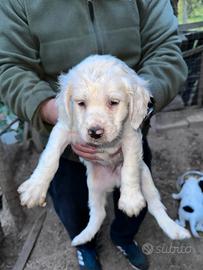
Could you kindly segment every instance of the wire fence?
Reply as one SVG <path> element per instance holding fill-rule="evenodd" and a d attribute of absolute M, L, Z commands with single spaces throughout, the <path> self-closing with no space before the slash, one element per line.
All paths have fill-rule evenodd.
<path fill-rule="evenodd" d="M 203 105 L 203 22 L 199 22 L 197 23 L 185 24 L 179 26 L 180 34 L 182 40 L 181 49 L 183 53 L 183 56 L 187 64 L 188 68 L 188 77 L 186 82 L 184 88 L 179 91 L 181 95 L 185 106 L 189 106 L 196 105 L 200 107 Z"/>

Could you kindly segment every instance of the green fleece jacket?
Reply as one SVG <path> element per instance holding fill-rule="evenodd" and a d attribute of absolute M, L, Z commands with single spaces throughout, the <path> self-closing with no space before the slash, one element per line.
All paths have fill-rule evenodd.
<path fill-rule="evenodd" d="M 94 0 L 88 1 L 79 0 L 0 0 L 0 97 L 3 102 L 8 105 L 19 118 L 31 122 L 44 138 L 45 143 L 50 128 L 41 121 L 38 111 L 40 103 L 49 98 L 55 96 L 58 90 L 57 83 L 57 78 L 60 73 L 68 70 L 86 57 L 93 54 L 111 54 L 124 61 L 140 75 L 149 82 L 151 91 L 154 97 L 156 111 L 158 111 L 171 101 L 177 93 L 186 78 L 187 69 L 178 46 L 179 42 L 177 34 L 177 22 L 172 10 L 169 0 Z"/>

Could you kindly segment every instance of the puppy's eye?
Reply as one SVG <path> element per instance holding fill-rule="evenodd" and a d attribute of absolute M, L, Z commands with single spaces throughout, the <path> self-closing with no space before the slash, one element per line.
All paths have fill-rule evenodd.
<path fill-rule="evenodd" d="M 77 104 L 81 107 L 85 107 L 86 105 L 84 101 L 78 101 Z"/>
<path fill-rule="evenodd" d="M 116 106 L 121 102 L 118 100 L 109 100 L 109 105 L 112 106 Z"/>

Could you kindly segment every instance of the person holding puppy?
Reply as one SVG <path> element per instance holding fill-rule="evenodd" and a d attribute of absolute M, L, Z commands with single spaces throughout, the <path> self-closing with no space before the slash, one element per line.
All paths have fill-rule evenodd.
<path fill-rule="evenodd" d="M 55 103 L 55 97 L 58 91 L 57 78 L 61 72 L 66 72 L 86 57 L 93 54 L 111 54 L 124 61 L 143 78 L 148 81 L 153 98 L 155 111 L 159 111 L 174 98 L 186 78 L 187 69 L 178 46 L 177 25 L 169 0 L 105 1 L 106 0 L 52 1 L 7 0 L 0 2 L 0 99 L 7 104 L 20 119 L 30 122 L 39 133 L 44 146 L 51 129 L 57 120 L 57 111 Z M 72 239 L 86 227 L 89 217 L 89 210 L 87 205 L 88 197 L 85 168 L 79 161 L 78 156 L 93 162 L 98 162 L 97 149 L 86 145 L 76 144 L 66 150 L 60 160 L 59 168 L 51 184 L 49 191 L 56 211 Z M 137 217 L 130 218 L 118 209 L 119 190 L 115 189 L 114 194 L 115 218 L 111 226 L 110 234 L 112 241 L 124 254 L 135 269 L 149 269 L 147 260 L 138 244 L 133 240 L 146 214 L 147 208 L 143 209 Z M 96 238 L 92 241 L 77 247 L 77 252 L 80 269 L 87 270 L 97 270 L 102 269 L 95 248 Z M 151 153 L 147 142 L 146 135 L 149 124 L 149 119 L 143 123 L 143 143 L 144 159 L 147 165 L 151 167 Z"/>

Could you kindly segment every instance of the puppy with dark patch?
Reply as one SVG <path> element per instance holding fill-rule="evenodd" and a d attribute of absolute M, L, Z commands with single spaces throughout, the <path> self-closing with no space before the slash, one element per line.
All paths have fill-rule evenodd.
<path fill-rule="evenodd" d="M 189 178 L 181 183 L 181 189 L 179 193 L 177 194 L 172 194 L 172 197 L 177 200 L 180 200 L 180 205 L 178 213 L 179 213 L 179 220 L 175 221 L 180 225 L 184 227 L 186 226 L 186 221 L 188 221 L 189 222 L 191 231 L 194 237 L 200 237 L 199 233 L 197 232 L 203 232 L 203 175 L 197 179 L 195 175 L 190 175 Z"/>

